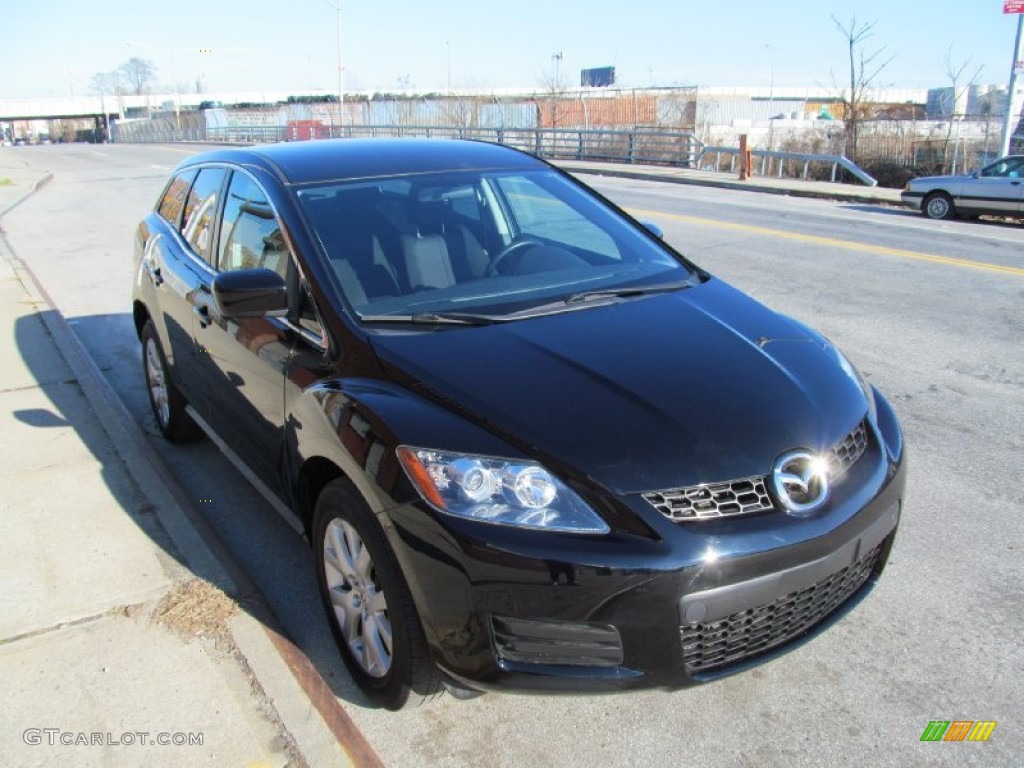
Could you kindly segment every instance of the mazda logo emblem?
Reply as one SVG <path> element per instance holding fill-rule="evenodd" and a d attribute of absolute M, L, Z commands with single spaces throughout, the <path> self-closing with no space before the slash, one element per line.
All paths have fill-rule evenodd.
<path fill-rule="evenodd" d="M 830 475 L 828 463 L 819 457 L 805 451 L 794 451 L 785 454 L 775 461 L 771 478 L 774 493 L 787 512 L 794 515 L 803 515 L 811 513 L 823 505 L 828 496 Z"/>

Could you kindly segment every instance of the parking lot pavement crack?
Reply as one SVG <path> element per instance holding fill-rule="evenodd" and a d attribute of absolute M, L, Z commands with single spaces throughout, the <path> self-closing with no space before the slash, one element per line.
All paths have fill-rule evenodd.
<path fill-rule="evenodd" d="M 113 612 L 123 612 L 129 610 L 129 606 L 118 606 L 117 608 L 82 617 L 69 621 L 65 621 L 52 625 L 31 630 L 0 639 L 0 647 L 25 640 L 92 623 L 108 616 Z"/>
<path fill-rule="evenodd" d="M 27 391 L 38 390 L 42 388 L 39 384 L 32 385 L 20 386 L 0 389 L 0 395 Z M 53 382 L 48 383 L 48 386 L 57 385 L 74 385 L 78 383 L 77 379 L 72 378 L 61 381 Z"/>

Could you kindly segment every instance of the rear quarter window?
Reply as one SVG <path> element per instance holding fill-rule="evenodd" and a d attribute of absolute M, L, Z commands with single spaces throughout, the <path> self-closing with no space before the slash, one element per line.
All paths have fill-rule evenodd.
<path fill-rule="evenodd" d="M 178 225 L 188 191 L 195 176 L 195 170 L 188 170 L 175 175 L 168 184 L 158 206 L 158 214 L 174 226 Z"/>
<path fill-rule="evenodd" d="M 198 256 L 212 266 L 215 262 L 214 244 L 213 240 L 220 193 L 226 173 L 224 168 L 203 168 L 199 172 L 187 198 L 184 216 L 184 224 L 181 230 L 182 235 Z"/>

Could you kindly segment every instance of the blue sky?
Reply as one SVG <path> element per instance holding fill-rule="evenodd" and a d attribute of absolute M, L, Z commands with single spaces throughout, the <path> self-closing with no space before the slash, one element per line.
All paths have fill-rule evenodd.
<path fill-rule="evenodd" d="M 1016 17 L 1002 14 L 1002 0 L 731 0 L 727 2 L 676 0 L 633 0 L 629 2 L 561 0 L 432 0 L 341 0 L 346 89 L 396 90 L 404 83 L 422 90 L 444 90 L 450 77 L 452 87 L 538 86 L 555 71 L 554 53 L 561 52 L 560 70 L 565 81 L 576 84 L 582 67 L 615 66 L 620 84 L 630 86 L 685 84 L 691 85 L 828 86 L 845 76 L 844 41 L 829 16 L 877 23 L 866 50 L 885 48 L 883 57 L 896 56 L 876 81 L 880 87 L 925 88 L 947 84 L 942 61 L 950 44 L 956 63 L 971 59 L 971 71 L 982 66 L 982 83 L 1006 83 L 1012 59 Z M 0 58 L 0 98 L 85 95 L 92 74 L 113 69 L 133 55 L 155 62 L 160 83 L 193 86 L 203 74 L 209 91 L 336 89 L 336 13 L 329 0 L 176 0 L 169 2 L 105 0 L 0 0 L 4 32 Z"/>

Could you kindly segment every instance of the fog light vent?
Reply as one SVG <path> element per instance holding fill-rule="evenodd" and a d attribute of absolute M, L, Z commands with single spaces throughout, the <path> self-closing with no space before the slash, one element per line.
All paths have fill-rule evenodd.
<path fill-rule="evenodd" d="M 491 620 L 495 647 L 500 658 L 508 661 L 533 664 L 608 667 L 619 666 L 623 660 L 621 639 L 617 629 L 609 625 L 538 621 L 492 616 Z"/>

